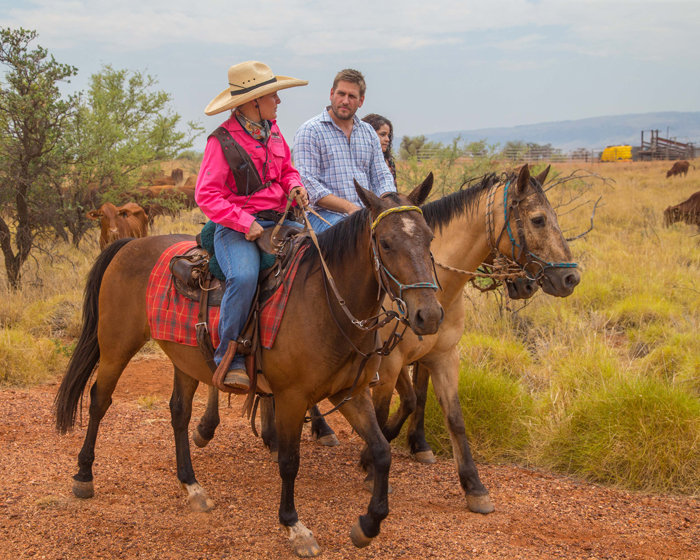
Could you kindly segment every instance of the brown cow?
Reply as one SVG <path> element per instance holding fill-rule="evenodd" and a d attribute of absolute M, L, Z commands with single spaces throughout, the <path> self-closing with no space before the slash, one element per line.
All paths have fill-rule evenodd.
<path fill-rule="evenodd" d="M 674 163 L 671 169 L 667 171 L 666 179 L 672 176 L 680 175 L 687 176 L 688 171 L 690 165 L 688 161 L 682 160 Z M 692 165 L 693 169 L 696 168 Z"/>
<path fill-rule="evenodd" d="M 109 244 L 118 239 L 130 237 L 148 237 L 148 217 L 142 208 L 138 205 L 134 203 L 127 203 L 119 208 L 108 202 L 103 204 L 99 210 L 93 210 L 87 213 L 89 218 L 95 220 L 100 220 L 101 225 L 100 248 L 103 249 Z"/>
<path fill-rule="evenodd" d="M 672 224 L 681 221 L 691 225 L 695 225 L 700 229 L 700 192 L 696 192 L 685 201 L 675 206 L 669 206 L 664 212 L 664 225 L 668 227 Z"/>

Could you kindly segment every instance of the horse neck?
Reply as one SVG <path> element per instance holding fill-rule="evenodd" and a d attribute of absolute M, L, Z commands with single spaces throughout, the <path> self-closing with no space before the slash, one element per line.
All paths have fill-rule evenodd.
<path fill-rule="evenodd" d="M 491 250 L 486 234 L 486 205 L 487 197 L 485 192 L 479 199 L 478 203 L 455 216 L 450 222 L 435 230 L 435 238 L 432 243 L 432 249 L 435 260 L 450 267 L 469 272 L 474 272 L 484 262 Z M 441 267 L 436 267 L 442 289 L 438 294 L 438 298 L 443 307 L 448 305 L 460 295 L 471 276 L 447 270 Z"/>

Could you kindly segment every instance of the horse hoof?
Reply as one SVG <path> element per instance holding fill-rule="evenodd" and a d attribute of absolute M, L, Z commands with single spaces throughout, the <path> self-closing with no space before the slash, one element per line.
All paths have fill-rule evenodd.
<path fill-rule="evenodd" d="M 192 433 L 192 439 L 196 446 L 200 448 L 205 448 L 212 439 L 206 439 L 202 437 L 197 426 Z"/>
<path fill-rule="evenodd" d="M 479 496 L 467 495 L 466 494 L 466 498 L 469 510 L 476 513 L 487 514 L 492 513 L 495 509 L 493 502 L 491 500 L 490 496 L 487 494 Z"/>
<path fill-rule="evenodd" d="M 278 461 L 278 451 L 271 451 L 270 454 L 270 458 L 272 461 L 277 463 Z"/>
<path fill-rule="evenodd" d="M 74 480 L 72 489 L 74 496 L 83 499 L 88 499 L 94 497 L 94 486 L 93 481 L 84 482 L 80 481 Z"/>
<path fill-rule="evenodd" d="M 415 459 L 420 463 L 425 464 L 432 464 L 436 463 L 436 459 L 431 449 L 426 451 L 421 451 L 414 454 Z"/>
<path fill-rule="evenodd" d="M 368 479 L 364 481 L 364 486 L 367 491 L 372 494 L 373 494 L 374 490 L 374 480 L 372 479 Z M 391 494 L 393 493 L 393 489 L 390 483 L 389 482 L 388 487 L 387 494 Z"/>
<path fill-rule="evenodd" d="M 188 501 L 192 510 L 196 512 L 209 512 L 215 508 L 215 504 L 208 496 L 205 490 L 197 483 L 189 485 L 182 483 L 181 485 L 188 494 Z"/>
<path fill-rule="evenodd" d="M 305 527 L 299 520 L 294 526 L 283 526 L 287 533 L 291 547 L 295 554 L 300 557 L 315 557 L 319 555 L 321 551 L 319 546 L 313 537 L 312 532 Z"/>
<path fill-rule="evenodd" d="M 333 433 L 322 436 L 317 439 L 318 443 L 325 446 L 332 447 L 339 446 L 340 443 L 337 436 Z"/>
<path fill-rule="evenodd" d="M 366 536 L 363 532 L 360 526 L 359 519 L 351 527 L 350 533 L 350 537 L 353 544 L 356 548 L 364 548 L 372 543 L 373 539 Z"/>

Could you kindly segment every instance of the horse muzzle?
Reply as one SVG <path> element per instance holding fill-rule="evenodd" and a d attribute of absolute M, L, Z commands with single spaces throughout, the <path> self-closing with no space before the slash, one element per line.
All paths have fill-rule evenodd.
<path fill-rule="evenodd" d="M 507 280 L 505 282 L 508 292 L 509 298 L 513 300 L 528 299 L 532 297 L 537 292 L 538 288 L 537 282 L 531 279 L 517 278 L 513 281 Z"/>
<path fill-rule="evenodd" d="M 423 305 L 412 306 L 408 303 L 409 311 L 409 320 L 411 328 L 416 335 L 426 335 L 435 334 L 438 330 L 440 325 L 444 319 L 444 310 L 433 296 L 434 302 L 423 302 Z"/>
<path fill-rule="evenodd" d="M 566 297 L 572 294 L 576 286 L 579 284 L 581 276 L 579 271 L 574 268 L 548 268 L 542 278 L 541 283 L 543 291 L 549 295 L 557 297 Z"/>

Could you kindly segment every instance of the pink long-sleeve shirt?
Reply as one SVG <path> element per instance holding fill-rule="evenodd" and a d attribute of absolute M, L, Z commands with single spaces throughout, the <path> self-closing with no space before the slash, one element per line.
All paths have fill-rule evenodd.
<path fill-rule="evenodd" d="M 255 218 L 252 214 L 264 210 L 284 211 L 288 194 L 294 187 L 302 185 L 300 175 L 291 163 L 291 152 L 278 127 L 275 120 L 271 121 L 271 129 L 266 148 L 263 143 L 255 139 L 243 129 L 234 115 L 221 125 L 231 133 L 233 137 L 250 156 L 263 182 L 271 181 L 271 185 L 248 197 L 238 195 L 233 174 L 225 158 L 219 141 L 214 136 L 208 140 L 196 186 L 195 199 L 202 212 L 213 222 L 246 234 Z M 268 163 L 265 169 L 266 154 Z"/>

